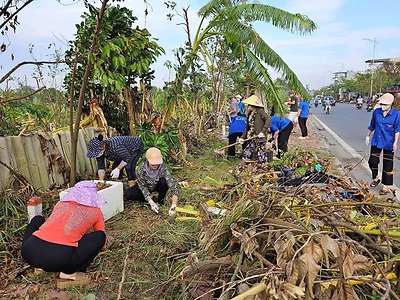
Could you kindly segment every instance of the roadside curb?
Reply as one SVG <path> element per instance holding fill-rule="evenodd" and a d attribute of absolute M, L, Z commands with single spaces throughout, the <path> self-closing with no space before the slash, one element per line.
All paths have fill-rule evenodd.
<path fill-rule="evenodd" d="M 333 139 L 335 139 L 337 143 L 341 145 L 352 157 L 358 160 L 360 160 L 360 166 L 366 170 L 364 171 L 370 172 L 369 166 L 366 160 L 349 145 L 334 132 L 324 123 L 317 117 L 314 115 L 312 115 L 312 126 L 314 126 L 315 132 L 319 134 L 319 135 L 323 135 L 317 131 L 319 131 L 315 123 L 316 122 L 330 135 L 331 135 Z M 400 189 L 394 184 L 391 189 L 395 191 L 395 194 L 394 198 L 396 198 L 398 202 L 399 201 Z M 336 157 L 334 159 L 340 162 L 340 158 Z M 382 174 L 379 170 L 379 175 L 381 178 Z M 357 180 L 358 179 L 353 177 L 352 175 L 353 179 Z M 330 152 L 329 147 L 328 150 Z"/>

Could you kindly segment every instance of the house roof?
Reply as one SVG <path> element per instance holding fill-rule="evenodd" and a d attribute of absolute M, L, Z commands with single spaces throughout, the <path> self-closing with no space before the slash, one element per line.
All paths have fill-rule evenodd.
<path fill-rule="evenodd" d="M 378 58 L 366 60 L 365 63 L 370 63 L 368 64 L 374 63 L 378 63 L 389 62 L 387 61 L 392 62 L 400 62 L 400 57 L 393 57 L 391 58 Z"/>

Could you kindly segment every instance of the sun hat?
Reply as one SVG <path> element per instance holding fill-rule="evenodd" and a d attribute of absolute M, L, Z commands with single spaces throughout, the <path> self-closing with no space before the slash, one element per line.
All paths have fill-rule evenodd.
<path fill-rule="evenodd" d="M 295 91 L 292 90 L 288 91 L 288 95 L 294 94 L 294 92 Z"/>
<path fill-rule="evenodd" d="M 146 152 L 146 158 L 150 164 L 155 165 L 162 164 L 163 162 L 163 158 L 161 152 L 158 148 L 154 147 L 150 147 Z"/>
<path fill-rule="evenodd" d="M 94 137 L 89 141 L 88 146 L 87 153 L 87 157 L 92 158 L 98 157 L 104 145 L 105 141 L 101 140 L 100 141 L 98 137 Z"/>
<path fill-rule="evenodd" d="M 247 104 L 253 106 L 260 107 L 264 107 L 263 103 L 261 101 L 256 95 L 253 95 L 248 98 L 242 101 L 242 103 Z"/>
<path fill-rule="evenodd" d="M 98 192 L 97 186 L 95 182 L 91 181 L 79 181 L 74 187 L 69 190 L 67 194 L 63 196 L 60 200 L 60 202 L 74 201 L 82 205 L 98 208 L 102 207 L 106 202 L 106 201 Z"/>
<path fill-rule="evenodd" d="M 238 94 L 234 97 L 239 100 L 243 98 L 242 97 L 240 94 Z"/>
<path fill-rule="evenodd" d="M 385 104 L 389 105 L 393 103 L 394 99 L 394 96 L 393 95 L 389 93 L 387 93 L 383 94 L 379 99 L 378 97 L 378 103 L 381 104 Z"/>
<path fill-rule="evenodd" d="M 227 97 L 228 99 L 235 98 L 235 95 L 231 93 L 230 94 L 229 93 Z"/>

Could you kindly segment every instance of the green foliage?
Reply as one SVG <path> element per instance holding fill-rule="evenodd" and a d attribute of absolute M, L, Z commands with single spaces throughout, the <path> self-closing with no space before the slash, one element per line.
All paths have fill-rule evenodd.
<path fill-rule="evenodd" d="M 155 62 L 156 57 L 164 53 L 164 49 L 159 46 L 155 41 L 151 39 L 151 34 L 145 29 L 134 28 L 133 24 L 137 19 L 129 8 L 117 6 L 108 6 L 103 17 L 102 24 L 98 39 L 98 47 L 90 59 L 93 65 L 92 71 L 89 78 L 88 87 L 95 95 L 107 95 L 108 104 L 118 106 L 119 97 L 109 97 L 113 94 L 116 95 L 125 88 L 129 88 L 141 81 L 147 84 L 154 78 L 154 72 L 150 69 L 150 65 Z M 77 97 L 86 65 L 87 54 L 90 49 L 92 37 L 94 31 L 97 23 L 97 19 L 98 9 L 90 7 L 89 11 L 83 14 L 83 21 L 76 25 L 77 31 L 75 40 L 69 42 L 70 48 L 66 53 L 66 57 L 67 61 L 74 61 L 75 55 L 75 49 L 79 49 L 78 57 L 79 56 L 75 86 L 75 97 Z M 72 79 L 72 73 L 68 73 L 64 82 L 65 86 L 69 91 L 70 84 Z M 72 72 L 73 64 L 69 62 L 69 66 Z M 88 94 L 86 98 L 91 100 L 91 95 Z"/>
<path fill-rule="evenodd" d="M 0 122 L 3 126 L 0 126 L 0 135 L 12 136 L 13 135 L 18 135 L 28 121 L 30 125 L 29 128 L 30 131 L 41 130 L 50 130 L 50 123 L 53 123 L 57 125 L 65 125 L 67 114 L 67 107 L 56 101 L 53 102 L 53 97 L 50 98 L 50 101 L 46 98 L 43 92 L 41 94 L 33 96 L 26 100 L 12 101 L 6 103 L 0 106 Z M 18 95 L 18 90 L 13 94 Z"/>
<path fill-rule="evenodd" d="M 170 151 L 172 150 L 175 152 L 179 150 L 179 139 L 176 130 L 174 129 L 161 133 L 154 133 L 152 130 L 152 125 L 149 121 L 136 128 L 137 133 L 141 138 L 144 144 L 144 152 L 151 147 L 157 147 L 161 152 L 165 161 L 170 163 L 171 161 Z"/>

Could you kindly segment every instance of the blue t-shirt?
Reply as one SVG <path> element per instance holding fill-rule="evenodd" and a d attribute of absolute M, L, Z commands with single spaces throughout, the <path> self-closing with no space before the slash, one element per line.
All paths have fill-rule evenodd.
<path fill-rule="evenodd" d="M 229 126 L 229 135 L 233 133 L 242 133 L 245 131 L 247 124 L 247 118 L 243 116 L 237 116 L 231 118 L 231 122 Z"/>
<path fill-rule="evenodd" d="M 302 109 L 301 110 L 299 117 L 304 118 L 308 118 L 309 110 L 309 102 L 305 101 L 301 101 L 299 105 L 298 109 Z"/>
<path fill-rule="evenodd" d="M 383 110 L 380 108 L 376 108 L 373 113 L 370 124 L 368 128 L 369 130 L 374 131 L 371 141 L 371 145 L 386 150 L 393 150 L 394 137 L 396 132 L 400 132 L 400 112 L 392 108 L 384 118 L 383 114 Z"/>
<path fill-rule="evenodd" d="M 282 131 L 285 127 L 291 123 L 291 120 L 285 117 L 281 117 L 277 115 L 271 117 L 271 124 L 270 126 L 271 134 L 274 135 L 274 133 L 278 131 Z"/>

